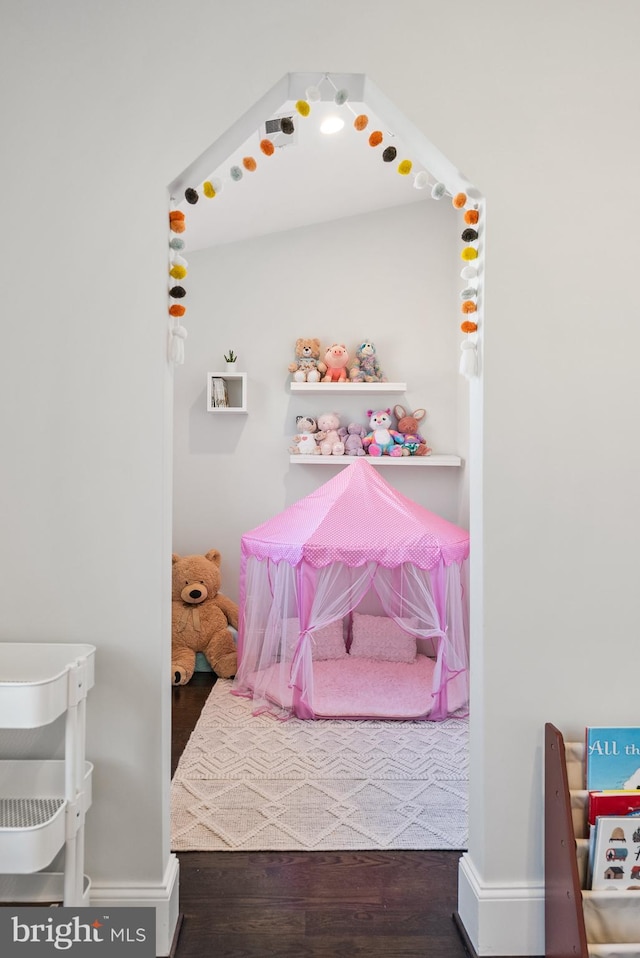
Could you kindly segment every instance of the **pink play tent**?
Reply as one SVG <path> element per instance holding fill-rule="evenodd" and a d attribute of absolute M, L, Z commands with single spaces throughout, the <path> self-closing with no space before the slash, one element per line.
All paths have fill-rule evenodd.
<path fill-rule="evenodd" d="M 238 670 L 233 693 L 253 698 L 256 713 L 268 710 L 278 717 L 420 719 L 441 720 L 454 713 L 464 714 L 468 701 L 468 533 L 398 493 L 365 458 L 359 457 L 315 491 L 242 537 Z"/>

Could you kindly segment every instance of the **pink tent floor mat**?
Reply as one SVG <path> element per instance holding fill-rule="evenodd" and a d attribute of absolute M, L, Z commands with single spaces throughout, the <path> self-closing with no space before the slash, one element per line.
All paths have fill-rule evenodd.
<path fill-rule="evenodd" d="M 373 719 L 413 720 L 427 717 L 433 708 L 433 676 L 436 662 L 425 655 L 418 655 L 413 663 L 391 662 L 362 658 L 345 658 L 315 661 L 313 667 L 313 695 L 310 703 L 316 718 Z M 287 687 L 282 691 L 281 666 L 277 664 L 263 671 L 247 677 L 247 684 L 252 690 L 258 685 L 266 699 L 286 709 L 292 708 L 292 690 Z M 450 710 L 465 703 L 450 703 Z"/>

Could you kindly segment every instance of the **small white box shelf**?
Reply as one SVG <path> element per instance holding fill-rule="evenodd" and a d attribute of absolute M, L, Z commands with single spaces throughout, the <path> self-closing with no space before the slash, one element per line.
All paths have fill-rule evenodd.
<path fill-rule="evenodd" d="M 64 760 L 0 760 L 0 877 L 0 901 L 24 901 L 61 900 L 65 906 L 75 907 L 88 904 L 90 882 L 84 874 L 84 835 L 85 815 L 91 803 L 92 764 L 85 761 L 86 696 L 94 683 L 94 647 L 86 644 L 0 643 L 0 728 L 5 736 L 12 730 L 47 726 L 64 713 Z M 43 872 L 63 849 L 64 853 L 64 872 Z"/>
<path fill-rule="evenodd" d="M 246 414 L 248 410 L 247 405 L 247 376 L 246 372 L 215 371 L 207 373 L 207 412 L 226 415 L 236 413 Z M 224 382 L 224 391 L 227 405 L 218 405 L 214 383 L 215 378 Z"/>

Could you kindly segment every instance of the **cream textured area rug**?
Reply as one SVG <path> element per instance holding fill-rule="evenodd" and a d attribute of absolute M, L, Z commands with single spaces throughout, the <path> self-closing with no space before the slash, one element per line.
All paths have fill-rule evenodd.
<path fill-rule="evenodd" d="M 268 715 L 252 716 L 252 701 L 231 695 L 231 680 L 217 680 L 178 765 L 172 782 L 171 837 L 173 851 L 203 850 L 208 851 L 465 849 L 467 838 L 468 720 L 455 718 L 439 722 L 360 720 L 279 721 Z"/>

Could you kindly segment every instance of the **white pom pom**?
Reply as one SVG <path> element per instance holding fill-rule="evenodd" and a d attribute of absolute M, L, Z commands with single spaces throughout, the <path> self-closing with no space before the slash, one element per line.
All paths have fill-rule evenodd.
<path fill-rule="evenodd" d="M 184 341 L 187 337 L 187 331 L 185 327 L 178 325 L 171 329 L 171 335 L 169 353 L 170 360 L 175 364 L 184 364 Z"/>
<path fill-rule="evenodd" d="M 305 92 L 305 96 L 306 100 L 310 103 L 319 101 L 321 97 L 320 89 L 316 86 L 309 86 Z"/>
<path fill-rule="evenodd" d="M 478 269 L 474 266 L 466 266 L 461 270 L 460 277 L 466 280 L 470 280 L 476 278 L 478 274 Z"/>
<path fill-rule="evenodd" d="M 428 175 L 425 171 L 421 171 L 416 174 L 413 184 L 414 188 L 419 189 L 425 189 L 428 185 L 429 179 Z"/>
<path fill-rule="evenodd" d="M 477 374 L 477 351 L 476 344 L 469 339 L 467 339 L 461 343 L 461 355 L 460 359 L 459 372 L 468 379 L 476 378 Z"/>

